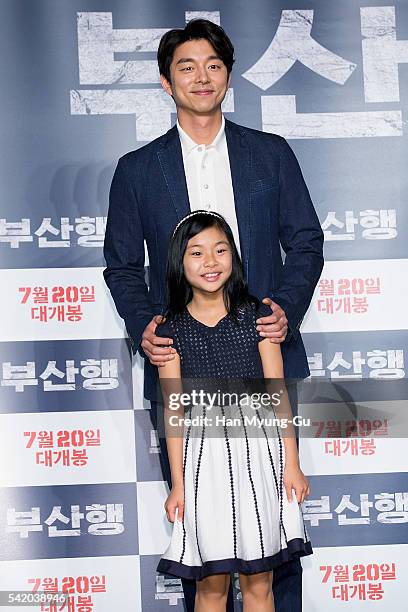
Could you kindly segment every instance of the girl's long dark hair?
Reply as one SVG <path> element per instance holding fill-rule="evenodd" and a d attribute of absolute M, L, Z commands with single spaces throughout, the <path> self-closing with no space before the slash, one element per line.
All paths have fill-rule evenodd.
<path fill-rule="evenodd" d="M 225 307 L 235 321 L 237 320 L 238 308 L 253 303 L 258 306 L 259 300 L 249 294 L 247 284 L 244 278 L 242 263 L 236 247 L 233 235 L 230 227 L 222 215 L 209 214 L 205 211 L 197 211 L 197 213 L 184 220 L 177 229 L 170 240 L 168 252 L 166 272 L 166 303 L 164 315 L 171 318 L 181 314 L 193 297 L 192 289 L 185 278 L 183 260 L 188 241 L 207 228 L 216 227 L 226 235 L 232 254 L 232 272 L 224 287 L 223 294 Z"/>

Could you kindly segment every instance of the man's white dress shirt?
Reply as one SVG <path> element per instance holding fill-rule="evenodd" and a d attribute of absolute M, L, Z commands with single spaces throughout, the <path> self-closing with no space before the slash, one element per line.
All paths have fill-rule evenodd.
<path fill-rule="evenodd" d="M 240 244 L 229 159 L 228 151 L 225 133 L 225 120 L 223 115 L 221 128 L 211 144 L 207 145 L 196 143 L 182 128 L 177 119 L 177 127 L 181 143 L 183 160 L 191 211 L 202 209 L 219 213 L 225 218 L 231 228 L 238 251 L 240 254 Z"/>

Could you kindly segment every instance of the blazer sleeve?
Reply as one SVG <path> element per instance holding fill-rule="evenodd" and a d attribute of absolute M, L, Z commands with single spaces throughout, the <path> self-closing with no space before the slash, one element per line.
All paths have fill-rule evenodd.
<path fill-rule="evenodd" d="M 154 315 L 148 292 L 148 288 L 145 280 L 144 257 L 144 237 L 137 198 L 128 177 L 125 158 L 121 158 L 118 163 L 112 181 L 109 197 L 109 207 L 104 246 L 104 255 L 107 266 L 103 273 L 119 315 L 124 319 L 127 331 L 130 337 L 133 353 L 139 349 L 140 355 L 145 356 L 140 344 L 143 331 Z"/>
<path fill-rule="evenodd" d="M 299 165 L 295 155 L 285 139 L 281 137 L 280 165 L 279 178 L 279 237 L 282 248 L 286 254 L 280 286 L 273 293 L 273 300 L 284 309 L 288 322 L 288 328 L 287 340 L 298 337 L 301 322 L 310 304 L 314 290 L 323 269 L 323 249 L 324 235 L 317 215 L 312 202 Z"/>

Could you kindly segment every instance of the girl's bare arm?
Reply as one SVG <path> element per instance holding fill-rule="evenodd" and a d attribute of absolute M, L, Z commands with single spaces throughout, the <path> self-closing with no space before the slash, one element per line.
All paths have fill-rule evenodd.
<path fill-rule="evenodd" d="M 283 438 L 286 456 L 286 465 L 290 465 L 299 466 L 299 457 L 297 448 L 295 431 L 293 425 L 287 421 L 292 420 L 293 416 L 286 387 L 285 385 L 283 363 L 280 345 L 269 342 L 267 338 L 258 343 L 265 380 L 268 392 L 271 395 L 278 392 L 281 396 L 279 404 L 275 408 L 275 412 L 278 419 L 286 419 L 287 424 Z M 283 393 L 279 393 L 282 389 Z"/>
<path fill-rule="evenodd" d="M 168 362 L 158 370 L 159 374 L 164 403 L 164 420 L 166 432 L 166 441 L 171 472 L 172 483 L 173 487 L 179 484 L 183 484 L 183 421 L 180 421 L 181 425 L 173 423 L 184 417 L 184 408 L 177 401 L 182 391 L 180 356 L 176 353 L 174 359 Z M 171 423 L 170 417 L 177 417 Z"/>

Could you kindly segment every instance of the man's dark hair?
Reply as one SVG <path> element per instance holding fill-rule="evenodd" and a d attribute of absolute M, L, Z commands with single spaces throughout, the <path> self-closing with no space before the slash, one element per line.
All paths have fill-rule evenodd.
<path fill-rule="evenodd" d="M 181 314 L 193 297 L 192 289 L 185 277 L 183 261 L 188 241 L 207 228 L 216 227 L 224 233 L 230 246 L 232 255 L 232 270 L 231 275 L 224 286 L 223 293 L 225 307 L 231 315 L 233 320 L 237 321 L 238 313 L 238 308 L 253 303 L 258 306 L 260 301 L 255 297 L 249 294 L 247 284 L 244 278 L 242 263 L 236 247 L 233 235 L 230 227 L 224 218 L 218 214 L 214 216 L 205 211 L 197 211 L 197 214 L 185 219 L 176 230 L 170 240 L 168 251 L 166 274 L 166 292 L 164 316 L 171 318 Z"/>
<path fill-rule="evenodd" d="M 158 50 L 157 56 L 160 74 L 164 76 L 171 83 L 170 68 L 175 49 L 180 45 L 188 41 L 193 40 L 205 39 L 210 43 L 226 67 L 229 76 L 234 62 L 234 48 L 229 38 L 223 29 L 218 25 L 208 20 L 197 18 L 188 22 L 184 29 L 172 29 L 165 33 L 161 39 Z"/>

